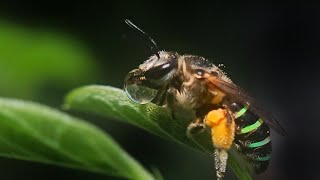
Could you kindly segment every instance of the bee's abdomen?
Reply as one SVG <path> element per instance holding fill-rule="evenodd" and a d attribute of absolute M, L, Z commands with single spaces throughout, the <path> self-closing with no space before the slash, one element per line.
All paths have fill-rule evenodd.
<path fill-rule="evenodd" d="M 271 145 L 270 130 L 269 126 L 260 118 L 255 114 L 249 108 L 233 103 L 233 110 L 235 114 L 236 132 L 235 139 L 235 143 L 238 150 L 247 157 L 247 158 L 257 174 L 264 172 L 268 167 L 269 162 L 272 149 Z"/>

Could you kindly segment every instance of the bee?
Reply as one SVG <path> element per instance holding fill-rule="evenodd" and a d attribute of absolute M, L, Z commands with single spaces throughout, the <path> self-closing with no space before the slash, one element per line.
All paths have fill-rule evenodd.
<path fill-rule="evenodd" d="M 186 130 L 186 136 L 191 137 L 208 127 L 211 131 L 212 142 L 214 147 L 214 155 L 216 175 L 218 179 L 222 179 L 226 170 L 228 155 L 228 150 L 234 147 L 245 156 L 247 160 L 257 174 L 264 172 L 267 168 L 269 163 L 272 150 L 270 132 L 270 127 L 282 135 L 286 134 L 284 130 L 276 119 L 257 105 L 252 98 L 239 87 L 233 83 L 229 77 L 217 66 L 211 63 L 206 59 L 202 57 L 193 55 L 182 55 L 176 52 L 160 51 L 154 40 L 130 21 L 126 20 L 127 24 L 137 31 L 150 42 L 151 48 L 154 54 L 137 68 L 129 72 L 125 80 L 124 88 L 127 95 L 131 100 L 137 103 L 144 104 L 151 102 L 168 108 L 174 120 L 186 111 L 191 112 L 193 118 Z"/>

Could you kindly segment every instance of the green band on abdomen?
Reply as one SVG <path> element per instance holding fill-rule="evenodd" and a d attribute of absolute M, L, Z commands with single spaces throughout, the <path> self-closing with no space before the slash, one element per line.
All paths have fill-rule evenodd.
<path fill-rule="evenodd" d="M 268 156 L 260 157 L 253 158 L 255 159 L 253 160 L 260 161 L 266 161 L 270 160 L 271 156 L 269 154 Z"/>
<path fill-rule="evenodd" d="M 268 137 L 261 141 L 257 142 L 255 142 L 250 144 L 249 143 L 247 147 L 254 148 L 262 146 L 270 142 L 270 136 L 268 136 Z"/>
<path fill-rule="evenodd" d="M 260 119 L 258 119 L 254 124 L 247 126 L 241 129 L 241 130 L 240 134 L 244 134 L 252 131 L 256 129 L 261 125 L 263 121 Z"/>
<path fill-rule="evenodd" d="M 243 108 L 237 112 L 235 114 L 235 118 L 237 118 L 243 115 L 243 113 L 244 115 L 247 110 L 247 107 L 245 107 Z"/>

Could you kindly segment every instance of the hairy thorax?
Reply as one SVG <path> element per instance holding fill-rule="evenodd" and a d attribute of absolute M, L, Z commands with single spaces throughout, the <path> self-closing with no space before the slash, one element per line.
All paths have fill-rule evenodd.
<path fill-rule="evenodd" d="M 179 68 L 176 75 L 172 81 L 176 83 L 174 86 L 176 90 L 176 99 L 178 103 L 182 106 L 186 107 L 186 108 L 195 110 L 203 107 L 204 106 L 211 104 L 211 102 L 214 97 L 214 96 L 208 89 L 207 84 L 204 79 L 199 79 L 194 76 L 194 74 L 193 70 L 189 67 L 185 67 L 183 63 L 186 63 L 183 61 L 179 61 Z"/>

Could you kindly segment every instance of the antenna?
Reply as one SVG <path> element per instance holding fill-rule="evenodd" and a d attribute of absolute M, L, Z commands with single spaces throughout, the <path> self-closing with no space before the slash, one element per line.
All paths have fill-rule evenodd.
<path fill-rule="evenodd" d="M 134 24 L 128 19 L 125 19 L 125 23 L 140 34 L 145 41 L 147 42 L 150 47 L 152 52 L 158 57 L 158 59 L 160 58 L 159 51 L 160 51 L 159 48 L 154 40 L 146 33 Z"/>

